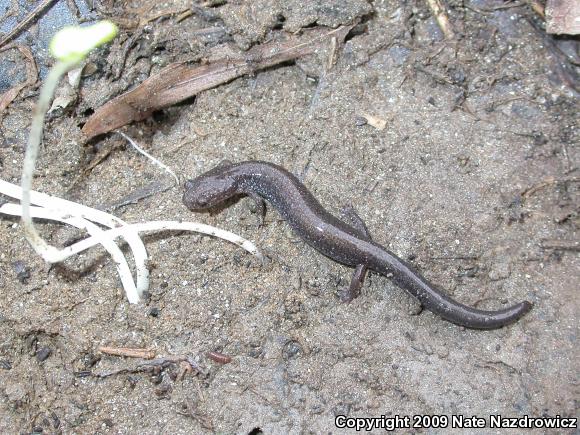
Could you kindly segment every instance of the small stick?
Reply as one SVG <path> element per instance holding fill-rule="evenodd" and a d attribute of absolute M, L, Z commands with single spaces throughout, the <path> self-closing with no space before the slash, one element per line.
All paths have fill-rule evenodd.
<path fill-rule="evenodd" d="M 521 194 L 522 197 L 526 198 L 530 196 L 539 190 L 548 186 L 559 183 L 580 182 L 580 177 L 570 177 L 561 179 L 557 179 L 553 177 L 549 177 L 537 184 L 524 190 Z"/>
<path fill-rule="evenodd" d="M 526 0 L 526 3 L 528 3 L 532 10 L 541 18 L 545 20 L 545 9 L 543 5 L 539 2 L 536 0 Z"/>
<path fill-rule="evenodd" d="M 171 356 L 152 359 L 138 363 L 137 365 L 131 368 L 124 368 L 112 371 L 100 373 L 91 373 L 91 375 L 100 378 L 104 378 L 120 374 L 129 373 L 134 373 L 148 371 L 157 367 L 164 368 L 172 364 L 184 363 L 188 365 L 192 371 L 202 374 L 207 372 L 195 361 L 193 357 L 185 355 L 180 356 Z M 136 349 L 140 351 L 145 349 Z M 120 356 L 126 356 L 125 354 Z"/>
<path fill-rule="evenodd" d="M 226 355 L 222 353 L 215 351 L 208 351 L 206 354 L 207 357 L 217 363 L 222 364 L 227 364 L 231 362 L 232 360 L 231 356 Z"/>
<path fill-rule="evenodd" d="M 544 249 L 562 250 L 565 251 L 580 252 L 580 240 L 570 240 L 548 239 L 544 239 L 540 241 L 540 246 Z"/>
<path fill-rule="evenodd" d="M 151 360 L 155 357 L 155 352 L 149 349 L 135 348 L 118 347 L 100 346 L 98 349 L 99 352 L 104 353 L 109 355 L 129 357 L 132 358 L 139 358 Z"/>
<path fill-rule="evenodd" d="M 444 7 L 442 0 L 426 0 L 427 4 L 434 16 L 446 39 L 454 39 L 455 35 Z"/>
<path fill-rule="evenodd" d="M 3 37 L 0 41 L 0 47 L 7 43 L 15 37 L 32 21 L 37 18 L 50 7 L 54 3 L 56 3 L 56 0 L 44 0 L 24 18 L 21 22 L 17 24 L 15 28 Z"/>
<path fill-rule="evenodd" d="M 330 48 L 329 56 L 328 57 L 327 70 L 330 71 L 336 63 L 338 58 L 338 54 L 339 48 L 338 39 L 335 37 L 333 37 L 329 40 L 331 41 Z"/>

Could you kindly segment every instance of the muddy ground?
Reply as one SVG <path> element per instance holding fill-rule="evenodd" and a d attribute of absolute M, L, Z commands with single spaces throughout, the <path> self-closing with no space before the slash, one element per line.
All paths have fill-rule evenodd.
<path fill-rule="evenodd" d="M 578 416 L 578 209 L 578 40 L 545 35 L 541 20 L 525 4 L 485 0 L 448 2 L 456 39 L 447 42 L 424 2 L 348 0 L 208 2 L 183 19 L 176 18 L 191 2 L 160 3 L 144 1 L 103 3 L 93 14 L 119 22 L 121 34 L 110 47 L 91 54 L 76 101 L 50 115 L 34 188 L 96 207 L 112 204 L 154 181 L 168 187 L 172 179 L 115 136 L 104 135 L 82 146 L 79 129 L 95 109 L 173 61 L 204 58 L 211 49 L 226 43 L 244 49 L 270 40 L 275 32 L 296 32 L 306 26 L 362 23 L 349 35 L 335 65 L 330 68 L 324 56 L 314 56 L 231 81 L 123 130 L 183 178 L 199 174 L 223 160 L 261 159 L 278 163 L 296 173 L 328 209 L 337 214 L 344 203 L 354 205 L 377 241 L 410 262 L 459 302 L 494 310 L 525 299 L 535 303 L 532 311 L 516 324 L 494 331 L 467 330 L 420 309 L 416 301 L 384 277 L 373 274 L 354 303 L 342 304 L 337 295 L 350 280 L 351 270 L 323 257 L 300 240 L 271 208 L 264 227 L 258 229 L 251 200 L 245 198 L 216 214 L 192 214 L 182 204 L 179 186 L 115 209 L 114 213 L 128 222 L 162 219 L 198 220 L 234 231 L 256 242 L 273 259 L 264 266 L 236 246 L 192 234 L 167 233 L 145 237 L 153 271 L 149 301 L 134 306 L 127 302 L 113 264 L 103 250 L 94 249 L 57 267 L 44 264 L 24 240 L 17 219 L 2 218 L 0 228 L 0 433 L 345 433 L 333 426 L 336 415 L 367 417 L 424 414 L 478 416 Z M 2 179 L 18 183 L 36 89 L 26 88 L 5 112 L 0 133 L 0 168 Z M 97 350 L 101 345 L 152 349 L 158 357 L 185 355 L 195 358 L 200 370 L 182 373 L 179 363 L 150 371 L 132 371 L 141 360 L 104 355 Z M 52 244 L 63 245 L 80 234 L 65 226 L 41 223 L 41 232 Z M 12 51 L 14 82 L 26 77 L 24 62 Z M 208 350 L 230 355 L 232 362 L 223 366 L 206 357 Z M 383 130 L 363 121 L 365 113 L 386 122 Z M 20 40 L 35 45 L 34 27 Z M 147 21 L 143 19 L 168 10 L 178 12 Z M 477 433 L 497 433 L 488 427 Z"/>

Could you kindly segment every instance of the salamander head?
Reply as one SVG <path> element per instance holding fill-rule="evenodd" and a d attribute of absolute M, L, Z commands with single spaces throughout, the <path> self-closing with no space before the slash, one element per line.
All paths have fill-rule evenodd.
<path fill-rule="evenodd" d="M 239 193 L 236 180 L 233 176 L 228 174 L 227 166 L 221 165 L 194 179 L 186 181 L 184 187 L 183 202 L 190 210 L 195 211 L 205 210 L 213 207 L 223 202 Z"/>

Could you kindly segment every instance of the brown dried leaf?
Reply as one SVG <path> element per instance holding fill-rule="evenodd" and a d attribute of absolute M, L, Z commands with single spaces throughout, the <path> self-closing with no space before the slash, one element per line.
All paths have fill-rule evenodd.
<path fill-rule="evenodd" d="M 366 119 L 368 124 L 381 131 L 386 127 L 387 121 L 384 119 L 365 113 L 361 116 Z"/>
<path fill-rule="evenodd" d="M 86 139 L 105 133 L 134 121 L 139 121 L 148 117 L 153 111 L 175 104 L 199 93 L 244 75 L 313 53 L 333 38 L 342 41 L 352 26 L 342 26 L 336 29 L 318 28 L 309 30 L 300 35 L 287 35 L 284 41 L 276 41 L 254 47 L 246 52 L 216 60 L 204 65 L 191 65 L 185 62 L 170 65 L 155 75 L 149 78 L 132 90 L 115 98 L 96 110 L 84 126 L 82 131 Z"/>
<path fill-rule="evenodd" d="M 0 49 L 1 52 L 11 49 L 18 49 L 20 52 L 27 60 L 26 66 L 27 72 L 27 77 L 26 81 L 17 85 L 0 95 L 0 119 L 1 121 L 3 112 L 26 86 L 30 86 L 36 83 L 38 73 L 35 61 L 31 52 L 26 46 L 14 44 L 10 44 Z"/>

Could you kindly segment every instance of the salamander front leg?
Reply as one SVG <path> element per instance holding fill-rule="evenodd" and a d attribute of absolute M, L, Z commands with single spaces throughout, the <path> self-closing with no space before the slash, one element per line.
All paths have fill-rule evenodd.
<path fill-rule="evenodd" d="M 356 267 L 351 279 L 349 287 L 341 290 L 339 296 L 342 302 L 350 302 L 360 295 L 361 289 L 364 283 L 367 271 L 366 265 L 361 264 Z M 345 206 L 341 211 L 342 218 L 357 231 L 361 237 L 371 238 L 370 234 L 363 220 L 358 215 L 352 206 Z"/>
<path fill-rule="evenodd" d="M 355 209 L 350 205 L 345 205 L 341 210 L 341 216 L 343 219 L 345 221 L 357 231 L 361 237 L 366 237 L 370 239 L 371 237 L 370 233 L 364 222 L 357 213 Z"/>

